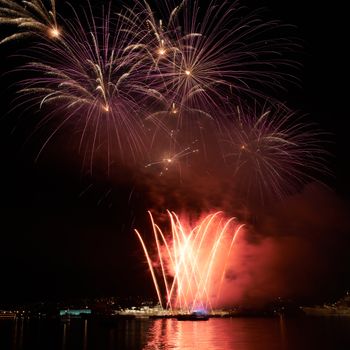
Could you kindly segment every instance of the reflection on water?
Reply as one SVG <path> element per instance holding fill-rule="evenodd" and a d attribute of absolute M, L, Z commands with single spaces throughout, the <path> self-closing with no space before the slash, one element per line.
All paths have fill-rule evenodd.
<path fill-rule="evenodd" d="M 67 323 L 64 323 L 63 325 L 63 329 L 62 344 L 62 350 L 64 350 L 66 347 L 67 330 Z"/>
<path fill-rule="evenodd" d="M 84 331 L 83 346 L 83 350 L 87 350 L 87 337 L 88 325 L 88 321 L 86 320 L 84 320 Z"/>
<path fill-rule="evenodd" d="M 321 350 L 331 349 L 340 350 L 350 350 L 350 318 L 302 318 L 286 319 L 282 317 L 277 318 L 251 318 L 211 319 L 207 321 L 179 321 L 172 319 L 149 320 L 145 319 L 135 320 L 121 320 L 109 325 L 96 320 L 72 320 L 68 322 L 62 322 L 58 320 L 28 320 L 0 321 L 0 350 L 117 350 L 121 349 L 140 350 L 191 350 L 195 349 L 216 350 L 306 350 L 314 349 Z"/>
<path fill-rule="evenodd" d="M 198 322 L 185 321 L 181 322 L 172 319 L 155 321 L 149 332 L 147 343 L 143 350 L 168 349 L 180 350 L 184 349 L 237 350 L 242 349 L 246 350 L 261 349 L 282 349 L 281 344 L 283 341 L 281 331 L 278 324 L 275 319 L 264 319 L 262 323 L 254 319 L 211 319 L 206 322 Z"/>
<path fill-rule="evenodd" d="M 280 332 L 281 346 L 281 350 L 285 350 L 287 349 L 287 345 L 286 328 L 286 322 L 285 318 L 281 315 L 279 317 L 279 328 Z"/>
<path fill-rule="evenodd" d="M 251 318 L 211 319 L 206 322 L 177 321 L 171 319 L 155 321 L 150 328 L 144 350 L 171 350 L 201 349 L 220 350 L 285 350 L 336 349 L 334 350 L 350 349 L 350 318 L 303 318 L 287 319 L 280 317 L 276 318 L 257 319 Z"/>
<path fill-rule="evenodd" d="M 90 320 L 74 319 L 63 322 L 59 320 L 39 320 L 17 319 L 15 320 L 0 320 L 0 350 L 35 350 L 94 350 L 141 349 L 146 341 L 148 330 L 152 323 L 148 320 L 121 320 L 112 324 L 106 324 L 97 320 Z"/>

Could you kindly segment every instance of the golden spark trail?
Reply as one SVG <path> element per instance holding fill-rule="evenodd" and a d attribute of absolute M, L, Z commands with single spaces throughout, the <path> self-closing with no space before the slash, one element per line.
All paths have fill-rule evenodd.
<path fill-rule="evenodd" d="M 54 0 L 49 0 L 50 8 L 46 7 L 43 1 L 39 0 L 31 0 L 23 1 L 20 3 L 13 0 L 0 0 L 0 24 L 15 26 L 17 27 L 18 31 L 0 40 L 0 45 L 9 41 L 16 40 L 37 34 L 43 34 L 53 39 L 60 38 L 61 33 L 57 23 L 56 5 Z"/>
<path fill-rule="evenodd" d="M 159 288 L 152 264 L 152 262 L 149 256 L 147 249 L 141 236 L 137 230 L 135 230 L 135 232 L 137 235 L 140 241 L 144 251 L 149 267 L 156 290 L 159 302 L 162 308 L 163 308 L 161 296 Z"/>

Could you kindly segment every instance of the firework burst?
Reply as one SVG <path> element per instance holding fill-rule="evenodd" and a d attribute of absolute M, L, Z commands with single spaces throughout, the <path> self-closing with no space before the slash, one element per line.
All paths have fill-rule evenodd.
<path fill-rule="evenodd" d="M 142 32 L 147 41 L 142 45 L 137 44 L 129 47 L 144 53 L 149 58 L 148 73 L 150 84 L 161 96 L 160 100 L 166 102 L 162 111 L 157 110 L 150 118 L 156 119 L 166 115 L 177 116 L 180 128 L 189 116 L 210 117 L 220 121 L 220 111 L 227 102 L 245 94 L 262 96 L 261 86 L 281 86 L 281 81 L 291 78 L 286 69 L 296 64 L 285 58 L 284 53 L 289 50 L 294 49 L 296 45 L 288 40 L 274 38 L 277 29 L 281 30 L 282 26 L 278 22 L 260 20 L 256 13 L 248 13 L 237 1 L 233 3 L 212 1 L 203 11 L 200 6 L 200 1 L 182 1 L 177 7 L 172 7 L 169 1 L 165 2 L 162 18 L 157 20 L 156 15 L 146 2 L 142 12 L 146 18 L 142 20 L 146 27 Z M 141 25 L 137 21 L 138 29 Z"/>
<path fill-rule="evenodd" d="M 322 134 L 314 125 L 303 123 L 303 118 L 283 107 L 272 108 L 266 107 L 245 108 L 241 106 L 237 108 L 236 112 L 231 124 L 226 130 L 228 134 L 225 144 L 225 155 L 228 161 L 233 167 L 233 177 L 237 187 L 247 195 L 253 195 L 260 198 L 279 197 L 292 193 L 309 180 L 315 180 L 314 175 L 323 172 L 327 172 L 324 162 L 325 153 L 320 144 Z"/>
<path fill-rule="evenodd" d="M 119 30 L 121 23 L 116 23 L 116 28 L 111 28 L 110 9 L 101 19 L 97 19 L 84 13 L 87 29 L 76 13 L 76 20 L 66 22 L 64 37 L 58 42 L 41 42 L 35 49 L 35 55 L 39 58 L 25 65 L 24 69 L 31 72 L 34 76 L 22 82 L 24 86 L 20 92 L 29 101 L 35 100 L 39 102 L 40 109 L 50 106 L 51 110 L 46 116 L 42 124 L 57 119 L 60 123 L 44 144 L 42 150 L 58 130 L 67 124 L 74 123 L 78 125 L 81 131 L 80 147 L 85 146 L 86 152 L 91 154 L 91 161 L 96 150 L 102 147 L 107 149 L 108 160 L 112 151 L 117 149 L 129 159 L 131 155 L 135 160 L 145 152 L 142 136 L 144 132 L 141 109 L 143 88 L 137 72 L 140 62 L 135 62 L 130 52 L 127 56 L 124 49 L 127 45 L 128 35 L 125 31 Z"/>
<path fill-rule="evenodd" d="M 16 40 L 36 34 L 41 34 L 50 38 L 58 38 L 60 35 L 60 29 L 57 23 L 56 5 L 54 0 L 40 1 L 42 0 L 24 0 L 20 1 L 14 0 L 0 0 L 0 24 L 15 26 L 19 31 L 4 38 L 0 42 L 2 44 L 12 40 Z"/>

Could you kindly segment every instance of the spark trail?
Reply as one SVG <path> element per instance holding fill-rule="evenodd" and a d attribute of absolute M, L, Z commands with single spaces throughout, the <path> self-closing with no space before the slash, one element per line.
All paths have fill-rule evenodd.
<path fill-rule="evenodd" d="M 31 36 L 35 34 L 42 34 L 51 38 L 58 38 L 61 34 L 57 21 L 56 7 L 55 0 L 46 1 L 50 5 L 46 6 L 45 1 L 35 0 L 20 1 L 14 0 L 0 0 L 0 24 L 8 25 L 17 27 L 18 31 L 0 40 L 0 44 L 19 39 Z"/>

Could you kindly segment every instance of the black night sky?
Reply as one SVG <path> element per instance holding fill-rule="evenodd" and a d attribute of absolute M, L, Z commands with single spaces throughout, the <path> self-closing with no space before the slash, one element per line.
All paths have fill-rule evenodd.
<path fill-rule="evenodd" d="M 1 161 L 0 184 L 0 281 L 0 303 L 53 300 L 75 297 L 113 295 L 154 295 L 139 245 L 133 232 L 134 227 L 147 228 L 146 211 L 154 200 L 149 188 L 140 182 L 130 169 L 112 166 L 110 173 L 96 167 L 91 177 L 82 165 L 82 157 L 72 145 L 73 134 L 58 133 L 36 162 L 37 153 L 48 131 L 44 129 L 31 136 L 38 117 L 30 110 L 20 115 L 15 108 L 16 78 L 20 73 L 7 74 L 14 69 L 18 58 L 10 56 L 16 52 L 16 43 L 0 46 L 0 116 L 0 157 Z M 345 4 L 339 1 L 329 2 L 290 0 L 265 0 L 261 1 L 242 1 L 252 8 L 265 7 L 267 16 L 295 26 L 295 35 L 302 39 L 304 45 L 300 58 L 304 66 L 300 73 L 301 87 L 291 87 L 279 97 L 293 108 L 309 114 L 308 118 L 329 134 L 325 148 L 331 155 L 328 159 L 329 168 L 334 175 L 321 179 L 330 189 L 317 185 L 305 188 L 300 194 L 285 199 L 285 206 L 258 209 L 260 218 L 255 230 L 274 236 L 283 223 L 289 229 L 298 227 L 298 240 L 307 237 L 305 253 L 284 261 L 283 277 L 293 282 L 295 277 L 302 283 L 314 283 L 314 285 L 299 288 L 295 296 L 308 299 L 340 297 L 350 286 L 350 220 L 347 216 L 350 206 L 348 123 L 348 42 Z M 175 201 L 170 193 L 167 206 L 177 208 L 182 189 L 178 189 L 179 193 Z M 297 277 L 297 271 L 304 265 L 309 266 Z M 175 184 L 170 191 L 177 192 Z M 308 247 L 314 239 L 314 247 Z M 307 274 L 316 274 L 314 279 Z"/>

